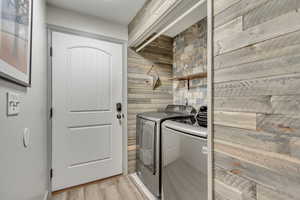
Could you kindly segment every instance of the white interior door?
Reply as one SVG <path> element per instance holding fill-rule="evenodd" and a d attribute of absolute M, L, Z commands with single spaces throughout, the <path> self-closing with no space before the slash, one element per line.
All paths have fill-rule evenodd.
<path fill-rule="evenodd" d="M 100 179 L 108 177 L 122 173 L 122 129 L 121 122 L 116 118 L 117 112 L 116 107 L 116 103 L 122 102 L 122 45 L 114 43 L 56 32 L 52 33 L 52 41 L 53 55 L 52 59 L 53 121 L 53 162 L 53 176 L 52 185 L 54 191 Z"/>

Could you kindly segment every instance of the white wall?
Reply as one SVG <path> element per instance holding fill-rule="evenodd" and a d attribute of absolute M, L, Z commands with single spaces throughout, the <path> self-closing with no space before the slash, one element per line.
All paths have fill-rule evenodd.
<path fill-rule="evenodd" d="M 32 87 L 27 89 L 10 82 L 5 81 L 0 78 L 0 200 L 42 200 L 48 186 L 47 151 L 47 118 L 46 107 L 47 103 L 46 67 L 46 40 L 45 17 L 45 4 L 43 0 L 34 1 L 33 36 L 33 41 L 32 80 Z M 9 117 L 6 116 L 6 91 L 13 91 L 19 93 L 22 99 L 21 106 L 21 111 L 19 116 Z M 24 149 L 22 141 L 22 134 L 24 128 L 29 128 L 31 133 L 30 148 Z"/>
<path fill-rule="evenodd" d="M 53 25 L 64 27 L 77 30 L 86 32 L 100 35 L 123 40 L 128 40 L 128 31 L 127 26 L 115 24 L 101 19 L 97 17 L 90 16 L 81 14 L 76 12 L 60 8 L 55 7 L 47 4 L 47 23 Z"/>

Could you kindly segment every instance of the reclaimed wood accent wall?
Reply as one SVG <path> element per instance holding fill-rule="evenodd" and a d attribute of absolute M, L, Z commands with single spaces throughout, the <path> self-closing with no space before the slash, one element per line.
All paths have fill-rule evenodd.
<path fill-rule="evenodd" d="M 128 165 L 129 173 L 135 172 L 136 152 L 136 114 L 144 112 L 161 110 L 165 108 L 168 104 L 172 104 L 173 99 L 172 90 L 172 81 L 169 79 L 172 78 L 172 70 L 173 56 L 172 52 L 173 44 L 173 39 L 165 36 L 161 36 L 154 41 L 139 53 L 136 53 L 133 49 L 128 49 Z M 147 74 L 153 64 L 155 69 L 158 73 L 162 84 L 157 88 L 154 91 L 151 86 L 147 85 L 146 82 L 150 78 Z M 151 74 L 155 74 L 154 70 Z"/>
<path fill-rule="evenodd" d="M 214 129 L 215 199 L 220 200 L 293 200 L 300 199 L 300 11 L 300 0 L 214 0 Z"/>
<path fill-rule="evenodd" d="M 129 24 L 128 27 L 128 31 L 129 35 L 132 34 L 133 31 L 139 28 L 142 24 L 142 23 L 146 23 L 146 22 L 149 18 L 151 16 L 151 12 L 152 12 L 154 8 L 152 7 L 154 6 L 156 2 L 160 1 L 164 2 L 161 0 L 146 0 L 145 4 L 143 6 L 139 11 L 137 14 Z"/>

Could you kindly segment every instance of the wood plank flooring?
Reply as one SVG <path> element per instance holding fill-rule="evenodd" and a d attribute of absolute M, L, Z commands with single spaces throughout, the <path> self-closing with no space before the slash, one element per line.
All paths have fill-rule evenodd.
<path fill-rule="evenodd" d="M 88 184 L 61 191 L 55 192 L 54 191 L 52 200 L 148 200 L 136 187 L 131 181 L 128 176 L 117 176 L 111 178 Z"/>

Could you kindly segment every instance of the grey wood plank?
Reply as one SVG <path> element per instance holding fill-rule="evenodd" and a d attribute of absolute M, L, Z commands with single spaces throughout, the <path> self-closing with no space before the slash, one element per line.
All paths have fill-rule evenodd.
<path fill-rule="evenodd" d="M 214 13 L 215 15 L 218 14 L 223 11 L 230 7 L 236 3 L 240 1 L 241 0 L 215 0 L 213 1 Z"/>
<path fill-rule="evenodd" d="M 142 22 L 145 22 L 151 13 L 151 9 L 153 5 L 153 1 L 146 1 L 142 8 L 141 8 L 133 19 L 129 24 L 128 26 L 128 30 L 129 34 L 133 34 Z"/>
<path fill-rule="evenodd" d="M 257 200 L 287 200 L 287 199 L 292 200 L 296 200 L 299 199 L 291 196 L 291 195 L 276 191 L 269 188 L 265 187 L 261 185 L 257 185 Z"/>
<path fill-rule="evenodd" d="M 233 96 L 235 97 L 242 96 L 246 97 L 247 96 L 274 95 L 296 95 L 300 94 L 300 74 L 287 75 L 283 75 L 271 77 L 255 79 L 249 80 L 235 81 L 223 83 L 216 83 L 214 86 L 214 93 L 215 97 L 228 97 Z"/>
<path fill-rule="evenodd" d="M 253 182 L 249 180 L 229 172 L 221 168 L 217 167 L 216 166 L 214 171 L 215 179 L 215 190 L 216 192 L 225 196 L 229 199 L 232 200 L 256 200 L 256 184 Z"/>
<path fill-rule="evenodd" d="M 242 32 L 243 30 L 243 17 L 241 16 L 239 17 L 238 17 L 217 28 L 214 29 L 214 41 L 217 41 L 223 39 L 232 35 L 233 34 L 237 34 Z"/>
<path fill-rule="evenodd" d="M 281 16 L 256 26 L 248 29 L 240 33 L 230 36 L 232 37 L 227 37 L 221 40 L 215 41 L 215 55 L 221 54 L 235 50 L 260 42 L 277 37 L 282 35 L 300 30 L 300 15 L 297 9 L 296 11 L 292 11 Z"/>
<path fill-rule="evenodd" d="M 232 4 L 229 3 L 227 6 L 227 1 L 223 1 L 225 0 L 221 1 L 220 2 L 225 9 L 221 12 L 218 12 L 220 5 L 215 8 L 216 13 L 215 11 L 214 22 L 214 26 L 217 27 L 226 23 L 238 17 L 242 16 L 246 13 L 262 5 L 268 1 L 269 0 L 241 0 L 236 2 L 231 0 L 230 0 Z"/>
<path fill-rule="evenodd" d="M 300 180 L 298 177 L 279 174 L 276 170 L 272 170 L 257 163 L 250 162 L 243 159 L 237 159 L 226 154 L 221 151 L 216 151 L 214 155 L 215 165 L 226 170 L 235 174 L 254 181 L 259 184 L 263 185 L 288 194 L 296 199 L 300 196 L 300 192 L 299 188 Z"/>
<path fill-rule="evenodd" d="M 171 88 L 169 88 L 163 89 L 159 88 L 156 90 L 152 90 L 154 89 L 146 87 L 144 88 L 135 89 L 129 88 L 128 91 L 129 93 L 133 93 L 146 94 L 151 94 L 164 95 L 168 94 L 172 96 L 172 92 Z"/>
<path fill-rule="evenodd" d="M 247 112 L 264 113 L 269 114 L 273 112 L 277 107 L 281 107 L 277 110 L 283 110 L 280 108 L 283 107 L 281 103 L 285 103 L 288 101 L 280 100 L 273 100 L 274 102 L 274 108 L 272 108 L 272 104 L 271 102 L 272 96 L 251 96 L 249 97 L 215 97 L 214 100 L 214 110 L 219 111 L 226 111 L 243 112 Z"/>
<path fill-rule="evenodd" d="M 128 86 L 129 88 L 132 87 L 133 84 L 135 87 L 146 87 L 145 81 L 148 81 L 149 80 L 148 77 L 140 78 L 142 77 L 137 78 L 139 77 L 128 77 Z M 171 81 L 161 80 L 161 85 L 166 86 L 172 86 L 172 82 Z"/>
<path fill-rule="evenodd" d="M 270 100 L 271 100 L 272 109 L 272 113 L 276 114 L 280 114 L 293 116 L 296 117 L 300 116 L 300 95 L 293 95 L 289 96 L 272 96 Z"/>
<path fill-rule="evenodd" d="M 128 104 L 130 104 L 132 106 L 140 104 L 150 104 L 151 102 L 151 100 L 150 99 L 146 99 L 134 98 L 128 98 Z"/>
<path fill-rule="evenodd" d="M 257 126 L 256 125 L 256 117 L 257 117 L 256 113 L 250 113 L 236 112 L 216 111 L 214 113 L 214 124 L 219 125 L 233 127 L 241 128 L 245 129 L 256 130 Z"/>
<path fill-rule="evenodd" d="M 221 126 L 216 125 L 215 127 L 214 125 L 214 138 L 221 141 L 231 142 L 235 144 L 243 145 L 243 146 L 255 149 L 263 150 L 263 151 L 279 153 L 293 156 L 291 152 L 290 147 L 291 138 L 284 135 L 279 135 L 265 132 L 261 131 L 256 131 L 236 128 Z"/>
<path fill-rule="evenodd" d="M 255 44 L 246 47 L 235 51 L 220 55 L 215 57 L 214 62 L 214 69 L 218 69 L 248 63 L 275 58 L 286 56 L 290 56 L 292 55 L 299 54 L 300 50 L 300 32 L 299 31 L 287 34 L 282 36 L 271 39 Z"/>
<path fill-rule="evenodd" d="M 295 116 L 270 114 L 258 114 L 257 117 L 257 130 L 273 133 L 282 134 L 288 136 L 293 136 L 300 137 L 300 117 Z"/>
<path fill-rule="evenodd" d="M 291 156 L 296 158 L 300 159 L 300 139 L 298 138 L 291 138 L 290 140 L 289 147 L 289 151 L 291 152 L 289 152 Z"/>
<path fill-rule="evenodd" d="M 282 176 L 296 177 L 300 180 L 300 160 L 296 158 L 290 157 L 290 156 L 272 152 L 268 152 L 264 151 L 243 146 L 243 145 L 234 144 L 230 142 L 227 142 L 219 140 L 215 140 L 214 147 L 217 152 L 222 152 L 231 157 L 253 163 L 257 165 L 263 166 L 268 169 L 274 171 Z"/>
<path fill-rule="evenodd" d="M 271 20 L 288 12 L 292 10 L 294 10 L 300 7 L 300 1 L 296 0 L 284 0 L 286 1 L 278 0 L 270 0 L 264 4 L 254 9 L 247 13 L 243 16 L 244 24 L 243 22 L 244 28 L 244 29 L 248 29 L 249 28 L 270 20 Z"/>
<path fill-rule="evenodd" d="M 225 194 L 217 192 L 219 191 L 214 190 L 214 200 L 231 200 L 227 198 L 226 199 L 227 195 Z"/>
<path fill-rule="evenodd" d="M 215 71 L 214 82 L 217 83 L 238 80 L 245 80 L 259 78 L 264 77 L 282 75 L 287 74 L 300 73 L 300 51 L 298 55 L 288 56 L 266 60 L 250 63 L 222 69 Z"/>
<path fill-rule="evenodd" d="M 128 69 L 128 73 L 142 74 L 146 74 L 148 72 L 151 67 L 150 65 L 147 69 L 146 67 L 142 68 L 134 67 L 133 65 L 129 65 L 131 66 Z M 172 76 L 172 72 L 168 71 L 159 70 L 158 72 L 160 76 L 164 77 L 168 77 Z"/>
<path fill-rule="evenodd" d="M 164 100 L 160 100 L 154 104 L 128 104 L 128 108 L 133 109 L 141 109 L 145 108 L 154 109 L 158 109 L 162 107 L 167 106 L 168 103 L 170 103 L 170 100 L 162 101 Z"/>
<path fill-rule="evenodd" d="M 155 94 L 157 93 L 151 94 L 138 94 L 140 93 L 130 94 L 129 92 L 128 97 L 129 98 L 148 98 L 155 99 L 153 98 L 160 99 L 169 99 L 173 96 L 172 95 L 168 94 Z"/>
<path fill-rule="evenodd" d="M 150 52 L 144 50 L 144 52 L 142 52 L 144 57 L 147 59 L 153 60 L 153 62 L 158 62 L 160 63 L 172 65 L 173 62 L 172 57 L 165 55 L 161 54 L 157 54 Z"/>

